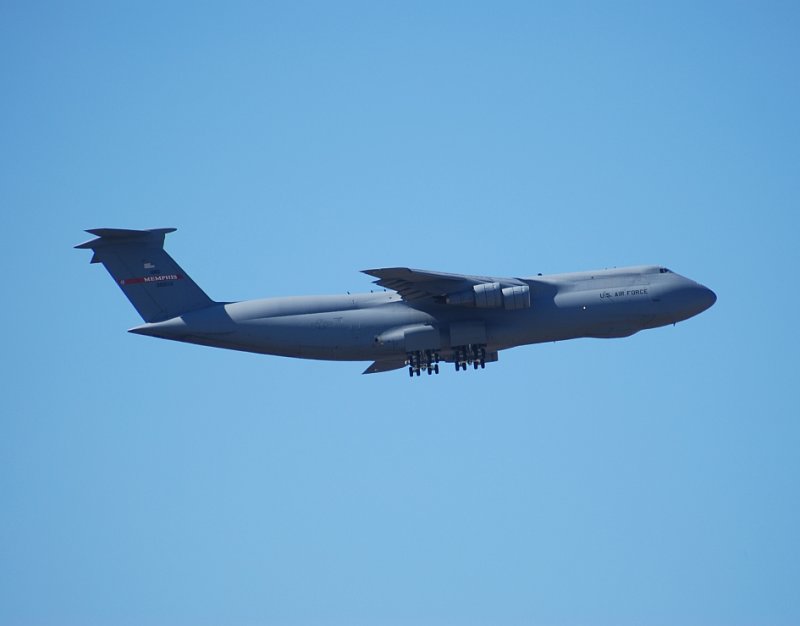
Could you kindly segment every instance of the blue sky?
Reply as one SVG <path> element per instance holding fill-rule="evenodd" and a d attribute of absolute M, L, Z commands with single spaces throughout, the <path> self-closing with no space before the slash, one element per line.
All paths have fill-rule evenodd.
<path fill-rule="evenodd" d="M 265 3 L 6 2 L 0 4 L 0 192 L 6 259 L 0 436 L 0 623 L 17 625 L 626 624 L 797 624 L 800 620 L 800 484 L 795 314 L 800 152 L 800 13 L 794 3 Z M 360 377 L 364 365 L 286 360 L 164 342 L 125 333 L 140 320 L 103 270 L 71 247 L 86 238 L 81 229 L 103 227 L 178 227 L 166 247 L 214 299 L 369 290 L 362 268 L 402 265 L 465 273 L 523 275 L 647 263 L 664 264 L 715 289 L 720 301 L 696 319 L 622 340 L 585 340 L 513 349 L 484 371 L 411 381 L 402 372 Z"/>

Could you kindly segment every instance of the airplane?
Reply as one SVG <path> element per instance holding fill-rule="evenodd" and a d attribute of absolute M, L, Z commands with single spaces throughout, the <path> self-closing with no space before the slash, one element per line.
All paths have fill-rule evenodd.
<path fill-rule="evenodd" d="M 688 319 L 710 308 L 717 301 L 714 291 L 663 266 L 649 265 L 521 278 L 465 275 L 397 267 L 362 270 L 384 291 L 357 294 L 283 297 L 233 302 L 214 302 L 164 250 L 165 236 L 176 228 L 140 230 L 102 228 L 85 231 L 97 237 L 74 247 L 93 250 L 92 263 L 102 263 L 145 322 L 128 332 L 201 345 L 270 355 L 338 361 L 372 361 L 364 375 L 406 368 L 410 377 L 440 373 L 440 363 L 454 363 L 456 371 L 485 368 L 486 363 L 497 361 L 499 351 L 517 346 L 587 337 L 619 338 Z"/>

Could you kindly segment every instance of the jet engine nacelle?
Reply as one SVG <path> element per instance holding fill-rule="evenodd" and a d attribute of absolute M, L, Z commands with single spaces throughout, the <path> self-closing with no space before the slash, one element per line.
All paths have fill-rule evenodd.
<path fill-rule="evenodd" d="M 530 290 L 529 286 L 525 285 L 523 286 L 516 286 L 504 288 L 502 291 L 504 308 L 508 310 L 514 310 L 526 308 L 530 308 L 531 304 L 530 295 Z"/>
<path fill-rule="evenodd" d="M 499 282 L 477 284 L 470 290 L 448 295 L 446 299 L 447 304 L 459 306 L 466 306 L 480 308 L 504 308 L 508 310 L 516 310 L 530 307 L 530 288 L 526 285 L 507 287 L 503 288 Z"/>

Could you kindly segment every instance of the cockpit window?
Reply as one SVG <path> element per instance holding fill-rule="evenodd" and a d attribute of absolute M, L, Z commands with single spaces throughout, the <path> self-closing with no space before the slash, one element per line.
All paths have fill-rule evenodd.
<path fill-rule="evenodd" d="M 673 273 L 672 271 L 667 268 L 663 267 L 660 267 L 659 269 L 659 273 Z"/>

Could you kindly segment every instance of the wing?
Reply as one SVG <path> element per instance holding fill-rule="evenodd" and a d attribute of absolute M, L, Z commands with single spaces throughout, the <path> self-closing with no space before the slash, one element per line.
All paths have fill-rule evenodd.
<path fill-rule="evenodd" d="M 363 273 L 379 278 L 374 283 L 398 292 L 404 300 L 410 301 L 430 297 L 446 300 L 450 296 L 463 292 L 469 292 L 477 285 L 499 285 L 500 287 L 527 286 L 522 280 L 511 278 L 502 278 L 445 273 L 400 267 L 363 270 Z"/>
<path fill-rule="evenodd" d="M 405 359 L 389 359 L 387 360 L 378 360 L 371 364 L 362 374 L 369 374 L 378 373 L 400 369 L 406 365 Z"/>
<path fill-rule="evenodd" d="M 464 275 L 397 267 L 367 270 L 363 272 L 379 279 L 375 283 L 398 292 L 405 301 L 423 300 L 429 298 L 440 304 L 482 308 L 503 308 L 509 310 L 530 308 L 530 286 L 520 279 Z"/>

